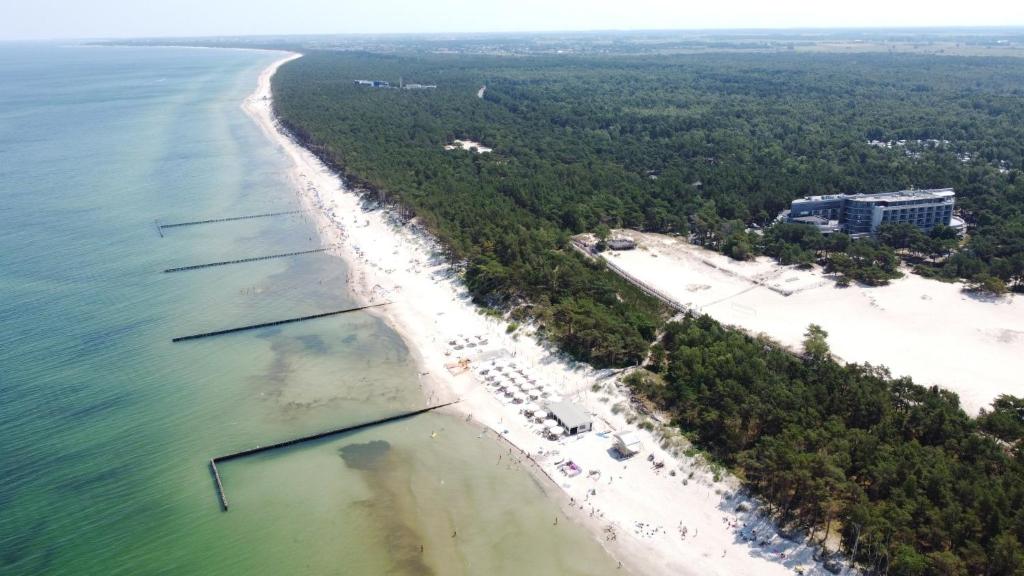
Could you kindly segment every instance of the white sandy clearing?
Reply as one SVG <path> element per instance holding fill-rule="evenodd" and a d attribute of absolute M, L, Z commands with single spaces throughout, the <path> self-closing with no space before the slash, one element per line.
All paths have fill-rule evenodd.
<path fill-rule="evenodd" d="M 444 149 L 449 151 L 459 149 L 467 151 L 475 151 L 477 153 L 489 153 L 493 151 L 493 148 L 486 147 L 479 143 L 471 140 L 461 140 L 455 139 L 452 144 L 446 145 L 445 144 Z"/>
<path fill-rule="evenodd" d="M 975 414 L 1002 393 L 1024 396 L 1024 300 L 1017 296 L 987 299 L 963 293 L 962 284 L 933 281 L 909 273 L 887 286 L 837 288 L 832 279 L 819 268 L 807 271 L 780 266 L 767 257 L 744 263 L 690 244 L 678 237 L 629 231 L 616 231 L 639 242 L 638 250 L 603 253 L 618 268 L 677 302 L 753 333 L 763 333 L 795 350 L 800 347 L 806 327 L 813 322 L 827 330 L 832 351 L 844 361 L 888 366 L 894 376 L 911 376 L 918 385 L 937 385 L 958 393 L 967 412 Z"/>
<path fill-rule="evenodd" d="M 483 426 L 481 436 L 500 436 L 518 448 L 495 466 L 525 466 L 536 473 L 544 488 L 560 502 L 566 515 L 584 525 L 627 570 L 636 574 L 676 575 L 792 574 L 796 566 L 807 566 L 807 574 L 826 574 L 811 558 L 814 548 L 781 540 L 770 525 L 755 517 L 756 504 L 735 496 L 728 500 L 720 494 L 734 494 L 734 480 L 713 483 L 705 466 L 687 457 L 676 458 L 661 450 L 652 433 L 641 431 L 645 453 L 623 463 L 609 455 L 612 439 L 598 434 L 627 428 L 624 413 L 612 415 L 612 405 L 626 402 L 626 392 L 616 383 L 614 374 L 567 362 L 528 336 L 511 337 L 506 334 L 506 323 L 481 314 L 470 302 L 461 281 L 437 255 L 435 240 L 414 223 L 402 223 L 388 210 L 380 210 L 349 189 L 312 154 L 279 132 L 271 111 L 270 79 L 277 67 L 298 55 L 290 55 L 267 68 L 260 76 L 257 89 L 242 106 L 294 163 L 293 173 L 300 195 L 316 212 L 325 244 L 341 246 L 336 252 L 349 263 L 351 290 L 367 302 L 390 300 L 393 304 L 377 310 L 402 336 L 416 358 L 429 402 L 462 398 L 456 409 Z M 508 354 L 565 398 L 575 400 L 594 416 L 596 430 L 581 437 L 557 442 L 541 439 L 516 406 L 490 392 L 476 371 L 486 363 L 485 358 Z M 556 462 L 568 458 L 579 464 L 585 473 L 571 479 L 559 473 Z M 740 533 L 745 522 L 767 543 L 763 546 L 752 545 Z M 480 337 L 489 344 L 454 351 L 451 340 L 480 342 Z M 471 370 L 449 369 L 460 358 L 469 358 Z M 645 457 L 650 454 L 666 465 L 658 472 Z M 734 510 L 741 500 L 753 507 L 750 512 L 737 514 Z M 605 389 L 601 392 L 591 391 L 596 382 Z M 684 525 L 689 535 L 684 539 L 679 531 Z M 599 477 L 587 475 L 590 470 L 599 471 Z"/>

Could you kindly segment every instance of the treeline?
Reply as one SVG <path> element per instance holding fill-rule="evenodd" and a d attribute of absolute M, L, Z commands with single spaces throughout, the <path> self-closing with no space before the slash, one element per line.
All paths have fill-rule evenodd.
<path fill-rule="evenodd" d="M 715 219 L 699 214 L 694 220 L 692 237 L 695 243 L 721 252 L 737 260 L 745 260 L 760 255 L 769 255 L 784 265 L 808 266 L 819 263 L 827 271 L 838 275 L 837 285 L 846 286 L 853 280 L 872 286 L 883 285 L 903 275 L 898 269 L 901 263 L 911 265 L 916 274 L 941 280 L 964 280 L 967 289 L 1000 295 L 1010 290 L 1024 292 L 1024 233 L 1017 238 L 1017 231 L 1007 226 L 993 232 L 1003 237 L 999 241 L 984 235 L 972 235 L 966 244 L 952 227 L 939 225 L 926 232 L 910 224 L 883 224 L 874 237 L 854 239 L 843 233 L 824 235 L 814 226 L 778 222 L 763 230 L 739 229 L 740 222 L 715 224 Z"/>
<path fill-rule="evenodd" d="M 593 173 L 544 158 L 525 147 L 488 154 L 443 150 L 444 145 L 459 137 L 492 143 L 498 138 L 491 132 L 515 125 L 517 115 L 476 97 L 481 76 L 459 68 L 455 57 L 432 61 L 367 54 L 312 53 L 283 67 L 274 78 L 275 105 L 280 118 L 297 137 L 356 184 L 376 192 L 384 201 L 397 201 L 414 214 L 451 250 L 452 258 L 466 262 L 465 280 L 477 303 L 513 310 L 536 321 L 539 328 L 574 357 L 601 366 L 631 365 L 642 361 L 662 319 L 659 305 L 599 265 L 577 257 L 567 245 L 570 233 L 585 230 L 591 222 L 584 204 L 566 206 L 560 191 L 576 179 L 579 196 L 603 179 L 628 178 L 619 168 L 598 169 Z M 354 78 L 384 78 L 396 81 L 400 75 L 407 81 L 438 84 L 436 91 L 408 91 L 363 88 L 352 84 Z M 603 201 L 616 202 L 609 188 Z"/>
<path fill-rule="evenodd" d="M 667 325 L 657 359 L 648 366 L 653 375 L 629 379 L 642 393 L 668 411 L 695 442 L 738 471 L 752 488 L 767 499 L 783 524 L 814 529 L 820 539 L 839 533 L 844 551 L 877 573 L 908 575 L 1020 575 L 1024 567 L 1024 401 L 1006 396 L 997 400 L 992 411 L 973 421 L 961 410 L 955 393 L 913 385 L 907 378 L 891 379 L 886 370 L 865 365 L 839 365 L 830 359 L 824 333 L 817 329 L 809 331 L 806 358 L 797 358 L 774 343 L 726 329 L 707 316 L 685 318 Z"/>
<path fill-rule="evenodd" d="M 666 311 L 623 280 L 574 253 L 568 239 L 575 233 L 618 227 L 689 234 L 695 241 L 738 257 L 764 252 L 794 265 L 819 260 L 832 270 L 868 283 L 883 283 L 896 275 L 900 257 L 916 258 L 928 273 L 973 278 L 982 273 L 1020 283 L 1005 271 L 1022 250 L 1024 186 L 1015 172 L 1001 174 L 994 163 L 1024 166 L 1024 142 L 1018 137 L 1024 114 L 1024 69 L 1014 60 L 883 55 L 735 54 L 658 57 L 495 57 L 431 54 L 405 55 L 314 51 L 282 67 L 274 79 L 275 107 L 283 123 L 303 142 L 352 181 L 419 218 L 464 266 L 466 283 L 476 301 L 535 321 L 544 334 L 573 356 L 600 366 L 631 366 L 654 358 L 665 388 L 648 390 L 702 446 L 741 471 L 787 521 L 836 529 L 861 561 L 894 574 L 1011 574 L 1022 568 L 1020 401 L 1007 397 L 992 414 L 973 421 L 959 409 L 955 395 L 890 379 L 878 370 L 796 359 L 769 342 L 750 339 L 704 318 L 666 325 Z M 777 226 L 762 236 L 745 232 L 751 224 L 765 225 L 797 195 L 892 190 L 912 187 L 954 187 L 973 231 L 964 247 L 941 228 L 925 238 L 900 228 L 886 229 L 880 240 L 851 242 L 840 234 L 826 239 L 809 227 Z M 950 150 L 930 150 L 916 157 L 867 145 L 867 139 L 950 139 Z M 354 87 L 357 77 L 437 84 L 430 92 Z M 484 154 L 442 148 L 455 139 L 473 139 L 495 150 Z M 980 161 L 962 162 L 956 155 L 969 150 Z M 664 331 L 664 344 L 649 346 Z"/>

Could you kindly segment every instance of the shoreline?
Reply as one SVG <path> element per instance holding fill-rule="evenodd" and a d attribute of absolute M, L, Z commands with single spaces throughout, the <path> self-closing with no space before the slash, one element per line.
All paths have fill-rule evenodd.
<path fill-rule="evenodd" d="M 704 574 L 792 574 L 798 566 L 807 574 L 828 574 L 813 558 L 815 547 L 781 538 L 773 526 L 758 515 L 759 503 L 741 495 L 733 477 L 720 481 L 700 457 L 676 456 L 660 447 L 663 437 L 640 429 L 645 453 L 627 461 L 610 457 L 610 432 L 636 428 L 636 415 L 629 407 L 628 390 L 615 382 L 617 371 L 599 370 L 573 362 L 537 340 L 525 327 L 510 336 L 506 322 L 484 314 L 471 302 L 465 287 L 438 253 L 439 245 L 416 221 L 402 222 L 390 208 L 377 206 L 359 192 L 348 189 L 339 176 L 281 130 L 273 111 L 270 80 L 278 67 L 302 55 L 288 52 L 261 72 L 255 89 L 241 107 L 279 149 L 291 159 L 290 175 L 302 203 L 313 212 L 322 242 L 349 267 L 348 289 L 359 302 L 392 301 L 388 307 L 372 310 L 400 335 L 414 359 L 424 397 L 429 402 L 457 399 L 461 402 L 445 411 L 469 420 L 519 452 L 518 464 L 525 466 L 566 517 L 583 525 L 628 572 L 657 575 Z M 493 357 L 502 357 L 528 369 L 559 395 L 578 404 L 594 418 L 594 432 L 553 441 L 541 438 L 516 405 L 495 397 L 475 370 Z M 570 478 L 559 471 L 558 463 L 569 458 L 591 473 Z M 449 342 L 475 339 L 490 344 L 468 351 Z M 749 531 L 758 530 L 769 544 L 761 547 L 749 541 Z M 648 455 L 665 466 L 657 468 L 644 458 Z M 465 358 L 469 371 L 457 362 Z"/>

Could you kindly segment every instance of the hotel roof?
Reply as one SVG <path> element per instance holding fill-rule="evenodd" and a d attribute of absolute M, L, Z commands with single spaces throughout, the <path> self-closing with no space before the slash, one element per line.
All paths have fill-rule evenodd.
<path fill-rule="evenodd" d="M 910 190 L 906 190 L 894 192 L 870 193 L 862 193 L 846 196 L 853 200 L 890 201 L 913 200 L 918 199 L 936 199 L 951 198 L 955 196 L 955 191 L 951 188 L 944 188 L 942 189 Z"/>
<path fill-rule="evenodd" d="M 951 197 L 955 197 L 955 191 L 951 188 L 935 189 L 907 190 L 892 192 L 868 193 L 846 194 L 840 194 L 809 196 L 802 198 L 802 200 L 814 201 L 848 199 L 855 200 L 888 201 L 894 201 L 920 199 L 938 199 Z"/>

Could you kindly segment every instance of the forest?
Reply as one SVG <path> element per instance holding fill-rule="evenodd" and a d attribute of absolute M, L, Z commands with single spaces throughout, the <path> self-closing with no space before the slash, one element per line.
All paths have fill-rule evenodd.
<path fill-rule="evenodd" d="M 753 338 L 721 326 L 709 317 L 690 317 L 670 323 L 646 372 L 634 372 L 629 379 L 634 388 L 669 413 L 694 442 L 739 473 L 755 492 L 765 497 L 784 526 L 815 529 L 825 539 L 832 530 L 839 531 L 843 549 L 873 573 L 910 574 L 1020 574 L 1024 567 L 1024 443 L 1024 401 L 1003 396 L 977 420 L 965 416 L 954 393 L 915 385 L 906 378 L 892 379 L 885 369 L 866 365 L 840 365 L 830 359 L 826 334 L 813 325 L 808 331 L 805 357 L 798 358 L 768 340 Z"/>
<path fill-rule="evenodd" d="M 611 272 L 573 252 L 568 239 L 578 233 L 620 227 L 687 235 L 692 241 L 741 259 L 765 253 L 788 265 L 819 262 L 848 281 L 879 285 L 898 276 L 901 259 L 923 274 L 942 279 L 964 278 L 989 291 L 1020 290 L 1024 281 L 1024 140 L 1024 66 L 1019 59 L 901 54 L 733 53 L 642 55 L 502 56 L 452 53 L 309 50 L 274 76 L 275 110 L 285 127 L 351 183 L 423 222 L 443 243 L 477 303 L 530 322 L 568 354 L 599 367 L 646 366 L 648 377 L 634 382 L 704 449 L 731 467 L 776 508 L 783 522 L 840 531 L 846 551 L 880 572 L 907 574 L 1022 574 L 1024 532 L 1020 400 L 1006 396 L 976 420 L 963 413 L 954 394 L 892 378 L 881 368 L 838 365 L 825 354 L 796 355 L 700 317 L 670 323 L 668 311 Z M 970 232 L 963 241 L 939 227 L 930 234 L 888 227 L 874 239 L 825 238 L 805 226 L 772 225 L 775 215 L 797 197 L 815 194 L 890 191 L 908 188 L 953 187 Z M 357 78 L 437 85 L 437 89 L 407 90 L 358 87 Z M 444 150 L 455 139 L 477 141 L 494 152 Z M 828 348 L 823 336 L 813 333 L 810 350 Z M 882 147 L 870 141 L 908 143 Z"/>

